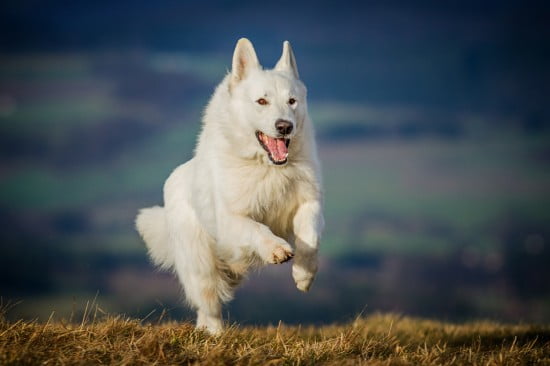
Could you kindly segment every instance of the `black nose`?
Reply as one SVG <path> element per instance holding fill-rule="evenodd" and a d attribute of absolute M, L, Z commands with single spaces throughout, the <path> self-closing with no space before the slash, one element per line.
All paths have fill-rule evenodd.
<path fill-rule="evenodd" d="M 277 130 L 280 134 L 286 135 L 291 133 L 293 129 L 293 125 L 291 122 L 284 120 L 280 119 L 275 122 L 275 126 Z"/>

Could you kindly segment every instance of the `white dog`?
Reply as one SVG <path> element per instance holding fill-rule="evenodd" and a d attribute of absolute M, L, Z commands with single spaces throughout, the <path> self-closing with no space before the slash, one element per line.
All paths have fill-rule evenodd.
<path fill-rule="evenodd" d="M 250 40 L 242 38 L 238 41 L 233 55 L 232 70 L 217 87 L 206 109 L 194 158 L 177 168 L 166 181 L 164 188 L 164 208 L 158 206 L 142 209 L 136 219 L 137 229 L 147 245 L 152 260 L 163 268 L 174 270 L 183 286 L 187 300 L 197 311 L 197 327 L 205 327 L 211 334 L 222 331 L 221 304 L 231 299 L 235 288 L 250 268 L 259 264 L 282 263 L 294 257 L 292 274 L 298 289 L 305 291 L 309 289 L 317 270 L 317 251 L 323 225 L 320 174 L 312 123 L 308 117 L 305 86 L 299 79 L 296 63 L 289 41 L 284 43 L 282 56 L 273 70 L 262 70 Z"/>

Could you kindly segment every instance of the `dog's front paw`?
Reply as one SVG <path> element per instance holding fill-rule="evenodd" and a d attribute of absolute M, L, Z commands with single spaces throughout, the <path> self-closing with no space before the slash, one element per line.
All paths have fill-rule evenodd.
<path fill-rule="evenodd" d="M 268 263 L 277 264 L 283 263 L 293 258 L 294 254 L 291 246 L 287 243 L 282 240 L 279 242 L 270 241 L 265 247 L 261 254 L 262 258 Z"/>
<path fill-rule="evenodd" d="M 310 271 L 299 265 L 295 263 L 292 268 L 292 275 L 296 284 L 296 286 L 300 291 L 307 292 L 309 289 L 315 277 L 315 271 Z"/>
<path fill-rule="evenodd" d="M 278 264 L 283 263 L 291 259 L 294 255 L 292 248 L 287 244 L 286 243 L 283 245 L 277 245 L 273 250 L 269 259 L 270 264 L 271 263 Z"/>

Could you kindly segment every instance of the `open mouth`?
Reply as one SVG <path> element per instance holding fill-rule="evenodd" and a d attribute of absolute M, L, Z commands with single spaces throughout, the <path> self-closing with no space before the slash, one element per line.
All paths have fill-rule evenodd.
<path fill-rule="evenodd" d="M 288 148 L 290 143 L 290 139 L 286 138 L 275 138 L 268 136 L 260 131 L 256 131 L 256 136 L 260 144 L 263 148 L 268 154 L 269 159 L 276 165 L 281 165 L 286 163 L 288 159 Z"/>

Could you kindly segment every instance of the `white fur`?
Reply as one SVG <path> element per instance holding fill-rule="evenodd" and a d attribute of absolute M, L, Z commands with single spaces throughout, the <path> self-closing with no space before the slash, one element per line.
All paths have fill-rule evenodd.
<path fill-rule="evenodd" d="M 136 219 L 137 229 L 147 245 L 151 258 L 157 265 L 174 270 L 183 286 L 187 300 L 197 311 L 197 327 L 204 327 L 213 334 L 222 330 L 221 304 L 231 299 L 236 286 L 251 267 L 259 264 L 278 263 L 294 258 L 292 273 L 298 289 L 305 291 L 309 289 L 317 270 L 317 249 L 323 225 L 320 174 L 312 124 L 307 113 L 306 88 L 300 80 L 294 56 L 289 43 L 285 41 L 281 58 L 273 70 L 262 70 L 252 45 L 247 39 L 240 39 L 234 51 L 232 70 L 217 87 L 206 109 L 202 129 L 193 159 L 175 169 L 166 182 L 164 188 L 164 209 L 158 206 L 142 209 Z M 269 136 L 277 136 L 275 122 L 278 118 L 293 122 L 287 164 L 273 165 L 254 134 L 259 130 Z M 261 97 L 269 103 L 263 106 L 256 102 Z M 294 98 L 297 103 L 289 104 L 289 98 Z"/>

